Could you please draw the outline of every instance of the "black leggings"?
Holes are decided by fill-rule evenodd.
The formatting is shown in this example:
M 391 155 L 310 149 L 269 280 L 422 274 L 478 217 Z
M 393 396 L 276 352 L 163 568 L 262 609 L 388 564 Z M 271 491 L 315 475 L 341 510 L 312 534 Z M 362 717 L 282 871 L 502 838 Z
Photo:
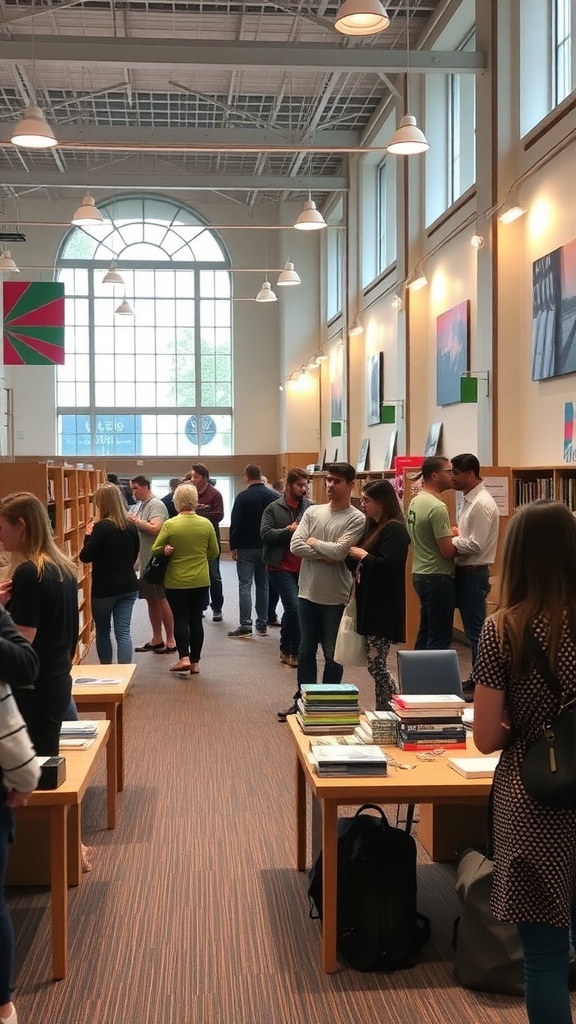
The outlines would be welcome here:
M 72 685 L 71 677 L 68 675 L 59 680 L 51 681 L 47 690 L 31 688 L 20 689 L 15 687 L 13 693 L 20 712 L 25 722 L 32 742 L 38 756 L 58 756 L 61 725 L 70 704 Z
M 174 618 L 174 635 L 180 659 L 190 657 L 191 663 L 197 663 L 200 659 L 204 638 L 204 632 L 202 620 L 202 613 L 208 587 L 174 589 L 166 587 L 166 597 Z

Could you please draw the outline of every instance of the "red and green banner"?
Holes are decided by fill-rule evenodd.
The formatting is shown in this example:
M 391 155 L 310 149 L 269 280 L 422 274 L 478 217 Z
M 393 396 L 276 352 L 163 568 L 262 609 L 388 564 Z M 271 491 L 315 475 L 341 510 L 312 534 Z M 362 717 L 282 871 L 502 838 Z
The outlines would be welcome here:
M 16 282 L 10 281 L 3 284 L 3 303 L 4 309 L 3 332 L 4 365 L 32 365 L 65 364 L 64 319 L 64 284 L 59 282 Z

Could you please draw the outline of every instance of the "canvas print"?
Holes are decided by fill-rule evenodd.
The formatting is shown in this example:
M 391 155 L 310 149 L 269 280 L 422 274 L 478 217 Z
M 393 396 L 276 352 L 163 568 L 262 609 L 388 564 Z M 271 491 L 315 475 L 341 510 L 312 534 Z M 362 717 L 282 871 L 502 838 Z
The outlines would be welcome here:
M 460 376 L 469 369 L 469 340 L 470 300 L 465 300 L 437 317 L 437 336 L 436 341 L 437 363 L 437 405 L 442 406 L 460 402 Z
M 532 362 L 532 380 L 539 380 L 576 372 L 576 239 L 537 260 L 533 263 Z
M 438 454 L 438 450 L 442 428 L 442 423 L 440 422 L 430 424 L 425 444 L 424 451 L 425 457 L 431 457 Z
M 364 438 L 361 443 L 357 462 L 356 469 L 358 472 L 362 472 L 368 469 L 369 440 L 368 438 Z
M 387 452 L 384 461 L 383 469 L 387 471 L 391 470 L 393 466 L 393 462 L 396 455 L 396 450 L 398 433 L 397 429 L 393 429 L 391 432 Z
M 367 412 L 367 425 L 379 424 L 383 399 L 383 352 L 378 352 L 368 357 L 367 364 L 367 398 L 366 402 Z
M 3 332 L 4 365 L 31 365 L 64 364 L 65 359 L 64 330 L 64 284 L 59 282 L 10 282 L 3 283 L 3 305 L 4 309 Z

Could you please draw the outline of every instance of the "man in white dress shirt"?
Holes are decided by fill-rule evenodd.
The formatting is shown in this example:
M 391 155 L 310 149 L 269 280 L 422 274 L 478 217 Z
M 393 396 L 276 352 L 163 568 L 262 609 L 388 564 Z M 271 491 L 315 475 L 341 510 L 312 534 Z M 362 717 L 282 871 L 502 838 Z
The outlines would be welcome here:
M 499 515 L 495 501 L 487 491 L 480 475 L 480 463 L 475 455 L 467 453 L 458 455 L 451 459 L 453 485 L 463 496 L 457 527 L 452 528 L 453 535 L 452 542 L 456 550 L 455 565 L 456 605 L 460 612 L 466 638 L 471 648 L 473 666 L 476 659 L 478 644 L 486 614 L 486 601 L 490 588 L 490 567 L 495 558 L 498 539 Z M 463 690 L 473 692 L 473 684 L 466 683 Z

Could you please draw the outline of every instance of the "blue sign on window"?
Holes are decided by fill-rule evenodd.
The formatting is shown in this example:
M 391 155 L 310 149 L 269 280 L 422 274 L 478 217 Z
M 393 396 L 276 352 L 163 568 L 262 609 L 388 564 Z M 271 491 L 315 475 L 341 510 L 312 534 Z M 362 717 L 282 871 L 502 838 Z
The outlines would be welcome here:
M 103 456 L 111 455 L 126 456 L 137 455 L 141 453 L 142 434 L 141 415 L 121 415 L 110 413 L 101 413 L 95 415 L 94 428 L 94 435 L 92 435 L 90 415 L 64 415 L 60 417 L 61 441 L 61 455 L 86 456 L 94 455 Z

